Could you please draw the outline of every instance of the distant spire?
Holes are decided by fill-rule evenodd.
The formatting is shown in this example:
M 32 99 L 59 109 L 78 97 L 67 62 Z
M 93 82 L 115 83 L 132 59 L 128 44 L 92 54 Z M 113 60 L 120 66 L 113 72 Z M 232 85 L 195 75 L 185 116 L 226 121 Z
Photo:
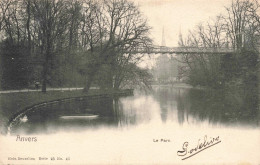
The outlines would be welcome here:
M 162 41 L 161 46 L 166 46 L 165 38 L 164 33 L 164 28 L 163 26 L 162 35 Z
M 184 46 L 183 38 L 181 29 L 181 25 L 180 27 L 179 30 L 179 37 L 178 46 Z
M 179 36 L 183 37 L 182 36 L 182 33 L 181 26 L 180 24 L 179 31 Z

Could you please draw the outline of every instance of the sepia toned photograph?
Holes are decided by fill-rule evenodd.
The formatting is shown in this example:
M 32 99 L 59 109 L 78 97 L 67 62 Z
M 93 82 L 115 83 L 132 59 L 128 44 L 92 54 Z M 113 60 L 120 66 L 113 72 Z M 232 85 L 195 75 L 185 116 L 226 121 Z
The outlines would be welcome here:
M 260 165 L 260 91 L 259 87 L 260 83 L 260 2 L 256 0 L 0 0 L 0 165 L 32 165 L 36 164 L 83 165 L 196 165 Z

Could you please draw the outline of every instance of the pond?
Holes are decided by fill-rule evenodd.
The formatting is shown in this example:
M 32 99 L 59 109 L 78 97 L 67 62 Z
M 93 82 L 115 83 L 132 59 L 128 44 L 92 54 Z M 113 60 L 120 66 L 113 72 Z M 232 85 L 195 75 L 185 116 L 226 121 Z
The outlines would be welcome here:
M 23 153 L 23 157 L 32 157 L 36 159 L 40 156 L 48 158 L 45 162 L 40 161 L 37 163 L 54 163 L 49 158 L 60 157 L 63 159 L 62 163 L 66 164 L 80 164 L 84 163 L 91 164 L 208 164 L 238 164 L 239 162 L 247 164 L 259 164 L 260 160 L 259 154 L 260 152 L 260 134 L 258 102 L 258 97 L 254 90 L 249 92 L 241 91 L 213 91 L 186 88 L 160 87 L 153 87 L 153 91 L 148 93 L 144 93 L 136 91 L 134 96 L 111 98 L 78 100 L 59 103 L 29 111 L 19 119 L 17 123 L 11 129 L 11 135 L 1 139 L 4 143 L 6 152 L 0 152 L 0 159 L 6 160 L 9 155 L 9 151 L 19 156 Z M 199 153 L 193 156 L 190 154 L 193 149 L 205 140 L 211 140 L 216 137 L 218 141 L 213 147 L 201 149 Z M 184 156 L 179 155 L 178 152 L 182 152 L 184 144 L 188 144 L 189 153 L 185 154 L 185 160 L 183 160 Z M 30 142 L 22 140 L 30 138 L 35 140 Z M 14 160 L 7 163 L 18 163 Z M 35 162 L 30 160 L 28 164 Z M 66 161 L 67 157 L 70 161 Z
M 175 125 L 189 127 L 202 126 L 210 128 L 215 127 L 219 128 L 232 127 L 242 128 L 243 127 L 259 127 L 259 114 L 257 108 L 258 103 L 257 97 L 253 97 L 249 98 L 241 96 L 237 93 L 217 91 L 210 91 L 186 88 L 160 87 L 154 87 L 153 92 L 147 93 L 136 92 L 134 96 L 115 98 L 108 97 L 101 99 L 79 100 L 61 103 L 39 108 L 33 111 L 30 111 L 20 118 L 20 122 L 11 129 L 11 134 L 48 134 L 63 131 L 67 131 L 75 132 L 87 130 L 92 130 L 116 128 L 121 129 L 135 127 L 142 125 Z M 245 101 L 247 99 L 250 101 Z

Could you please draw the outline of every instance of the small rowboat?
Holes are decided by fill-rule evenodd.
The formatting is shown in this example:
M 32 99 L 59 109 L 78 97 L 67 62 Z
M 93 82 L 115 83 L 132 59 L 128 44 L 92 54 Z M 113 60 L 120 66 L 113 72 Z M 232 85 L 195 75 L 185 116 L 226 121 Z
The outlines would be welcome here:
M 99 115 L 89 114 L 74 114 L 76 115 L 72 115 L 60 116 L 61 119 L 88 119 L 89 120 L 98 118 Z

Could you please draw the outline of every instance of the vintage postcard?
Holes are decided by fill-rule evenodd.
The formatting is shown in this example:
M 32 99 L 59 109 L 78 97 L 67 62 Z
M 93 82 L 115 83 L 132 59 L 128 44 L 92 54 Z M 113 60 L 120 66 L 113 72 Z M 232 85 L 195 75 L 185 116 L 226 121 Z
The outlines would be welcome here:
M 203 164 L 248 165 L 260 165 L 260 132 L 259 85 L 260 71 L 259 67 L 260 51 L 260 2 L 256 0 L 0 0 L 0 164 L 29 165 L 40 164 L 85 165 L 118 164 L 199 165 Z

